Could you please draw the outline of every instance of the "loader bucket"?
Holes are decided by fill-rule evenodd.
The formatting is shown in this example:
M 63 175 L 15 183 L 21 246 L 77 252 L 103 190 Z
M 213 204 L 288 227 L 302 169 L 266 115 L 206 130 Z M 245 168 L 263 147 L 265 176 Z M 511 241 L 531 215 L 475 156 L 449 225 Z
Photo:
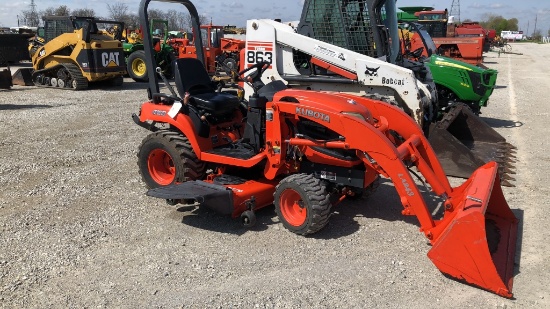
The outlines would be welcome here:
M 14 74 L 12 78 L 12 81 L 14 85 L 26 86 L 30 86 L 34 85 L 34 83 L 32 79 L 32 75 L 33 69 L 31 68 L 21 68 L 23 69 L 18 69 Z
M 0 89 L 10 89 L 10 88 L 12 85 L 12 80 L 11 71 L 8 67 L 8 69 L 4 69 L 0 71 Z
M 502 181 L 502 185 L 509 186 L 514 186 L 508 181 L 513 179 L 508 175 L 514 173 L 513 168 L 515 147 L 506 142 L 505 138 L 503 137 L 477 116 L 464 104 L 457 104 L 447 112 L 441 121 L 431 125 L 428 139 L 447 175 L 462 178 L 468 178 L 478 168 L 488 162 L 493 161 L 499 163 L 499 171 Z
M 432 249 L 428 252 L 428 256 L 440 271 L 454 278 L 490 291 L 504 297 L 511 298 L 518 226 L 518 221 L 505 200 L 497 173 L 497 164 L 491 162 L 477 170 L 465 184 L 465 188 L 460 186 L 458 195 L 453 197 L 454 200 L 462 201 L 454 211 L 452 219 L 443 224 L 444 229 L 438 238 L 434 240 Z

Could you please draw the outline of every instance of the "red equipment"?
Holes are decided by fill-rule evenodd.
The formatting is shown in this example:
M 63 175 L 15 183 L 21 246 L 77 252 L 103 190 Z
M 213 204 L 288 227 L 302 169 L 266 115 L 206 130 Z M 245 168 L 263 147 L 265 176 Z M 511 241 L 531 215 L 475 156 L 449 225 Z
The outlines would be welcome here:
M 210 74 L 217 73 L 219 65 L 228 73 L 238 70 L 239 54 L 240 50 L 245 47 L 245 41 L 236 39 L 225 38 L 223 32 L 223 26 L 216 26 L 209 24 L 200 26 L 201 32 L 201 37 L 205 40 L 203 46 L 207 69 Z M 169 42 L 171 46 L 175 49 L 178 58 L 196 58 L 197 54 L 194 42 L 186 38 L 172 38 Z
M 273 204 L 277 214 L 284 226 L 296 234 L 305 235 L 317 232 L 327 224 L 333 200 L 355 196 L 371 186 L 381 175 L 392 180 L 403 206 L 402 215 L 414 215 L 418 218 L 421 230 L 433 246 L 428 255 L 439 269 L 447 275 L 493 292 L 504 297 L 512 297 L 512 283 L 518 222 L 504 198 L 497 172 L 499 166 L 493 161 L 476 170 L 465 183 L 457 187 L 451 187 L 435 154 L 417 123 L 400 109 L 380 101 L 339 93 L 289 89 L 280 81 L 261 83 L 261 75 L 270 66 L 270 62 L 259 62 L 238 73 L 255 89 L 244 109 L 237 97 L 215 90 L 203 65 L 200 35 L 197 39 L 197 58 L 178 59 L 174 63 L 176 92 L 165 79 L 171 94 L 160 93 L 156 74 L 149 69 L 149 101 L 142 104 L 139 115 L 133 114 L 135 123 L 153 132 L 141 144 L 138 155 L 138 163 L 143 180 L 150 189 L 148 195 L 165 199 L 172 204 L 192 200 L 234 218 L 241 218 L 245 227 L 255 223 L 254 211 Z M 441 200 L 444 212 L 440 218 L 434 218 L 412 176 L 412 165 L 422 174 L 435 198 Z M 190 1 L 180 0 L 192 14 L 197 12 Z M 148 66 L 152 66 L 152 50 L 146 49 Z M 141 22 L 147 24 L 146 13 L 140 11 Z M 150 46 L 150 34 L 145 35 L 145 46 Z M 141 8 L 146 8 L 150 0 L 142 0 Z M 206 175 L 206 165 L 214 171 Z
M 481 65 L 483 59 L 482 55 L 486 44 L 485 34 L 485 30 L 475 25 L 476 23 L 457 25 L 449 21 L 448 10 L 441 11 L 429 10 L 416 12 L 413 14 L 418 17 L 418 22 L 426 27 L 436 46 L 440 55 L 457 59 L 475 65 Z M 412 50 L 423 46 L 419 45 L 417 46 L 411 46 Z M 404 10 L 407 8 L 400 8 Z

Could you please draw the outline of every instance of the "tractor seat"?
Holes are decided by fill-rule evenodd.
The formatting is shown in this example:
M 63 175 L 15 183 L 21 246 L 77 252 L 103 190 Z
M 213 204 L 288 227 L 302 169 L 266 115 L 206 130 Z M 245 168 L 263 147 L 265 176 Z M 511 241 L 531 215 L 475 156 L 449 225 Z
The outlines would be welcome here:
M 236 96 L 225 93 L 217 92 L 215 86 L 207 72 L 203 64 L 200 60 L 193 58 L 181 58 L 174 61 L 174 70 L 175 82 L 178 93 L 182 99 L 187 91 L 190 95 L 190 104 L 194 105 L 197 109 L 206 111 L 213 115 L 222 115 L 232 111 L 239 107 L 240 101 Z

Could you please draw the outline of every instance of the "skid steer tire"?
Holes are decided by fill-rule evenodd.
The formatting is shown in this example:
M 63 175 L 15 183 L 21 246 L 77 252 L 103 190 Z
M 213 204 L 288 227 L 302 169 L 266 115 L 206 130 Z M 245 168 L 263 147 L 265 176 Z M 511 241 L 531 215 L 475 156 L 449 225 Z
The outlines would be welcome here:
M 280 220 L 286 228 L 294 233 L 301 235 L 306 235 L 314 233 L 322 229 L 327 224 L 330 215 L 331 205 L 328 192 L 325 186 L 320 180 L 309 174 L 294 174 L 283 179 L 277 186 L 274 195 L 275 210 Z
M 146 66 L 146 61 L 145 52 L 142 50 L 138 50 L 132 53 L 131 53 L 127 60 L 127 71 L 129 75 L 134 81 L 139 82 L 148 82 L 148 74 Z
M 188 139 L 180 133 L 166 130 L 161 130 L 150 134 L 144 138 L 139 148 L 138 155 L 138 165 L 141 178 L 149 189 L 192 180 L 202 179 L 205 174 L 206 167 L 205 163 L 199 160 L 194 152 Z

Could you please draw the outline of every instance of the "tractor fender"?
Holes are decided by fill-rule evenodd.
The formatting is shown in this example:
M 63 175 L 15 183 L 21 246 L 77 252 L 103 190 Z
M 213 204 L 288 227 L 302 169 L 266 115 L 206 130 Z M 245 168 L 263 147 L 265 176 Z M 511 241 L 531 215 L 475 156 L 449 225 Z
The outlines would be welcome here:
M 152 121 L 162 123 L 168 123 L 179 131 L 185 136 L 187 137 L 195 153 L 200 160 L 201 157 L 201 149 L 209 149 L 207 138 L 200 137 L 192 119 L 191 116 L 180 112 L 173 118 L 168 115 L 168 113 L 172 107 L 171 105 L 164 105 L 147 102 L 142 105 L 139 117 L 140 122 L 144 123 L 148 121 Z

